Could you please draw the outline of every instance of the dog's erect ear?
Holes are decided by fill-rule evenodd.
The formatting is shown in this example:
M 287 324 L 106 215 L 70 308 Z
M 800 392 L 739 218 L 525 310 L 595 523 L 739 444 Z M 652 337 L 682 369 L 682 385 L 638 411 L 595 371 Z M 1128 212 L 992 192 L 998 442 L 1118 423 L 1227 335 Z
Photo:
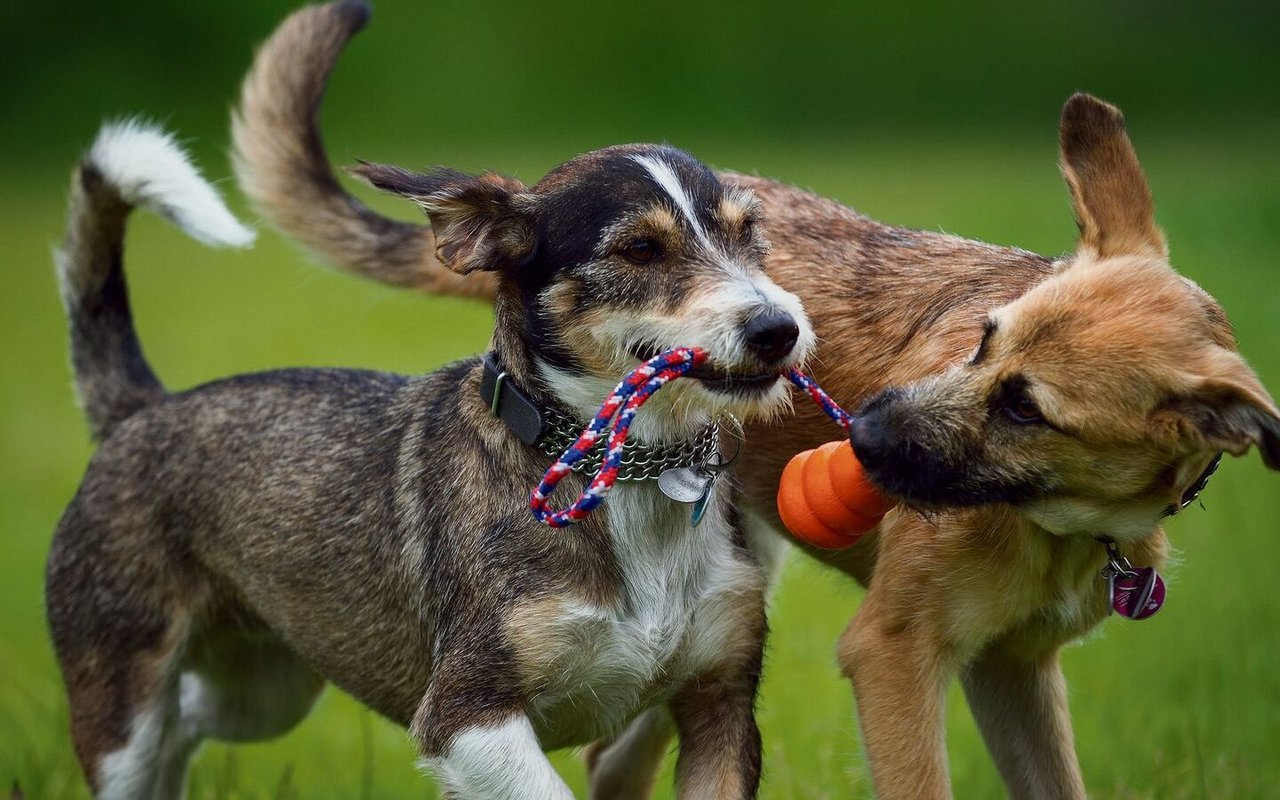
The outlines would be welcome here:
M 1077 250 L 1088 251 L 1102 258 L 1120 255 L 1154 255 L 1162 258 L 1168 255 L 1164 236 L 1154 220 L 1154 205 L 1150 190 L 1126 131 L 1123 114 L 1115 107 L 1087 94 L 1077 93 L 1070 98 L 1063 108 L 1060 127 L 1061 167 L 1071 191 L 1080 237 Z
M 362 163 L 348 169 L 351 173 L 366 180 L 377 188 L 406 197 L 419 205 L 427 214 L 433 228 L 438 258 L 454 271 L 464 274 L 477 270 L 500 270 L 515 265 L 532 251 L 534 234 L 530 210 L 532 204 L 523 184 L 514 179 L 492 173 L 474 176 L 443 168 L 426 174 L 413 173 L 394 166 Z
M 1280 471 L 1280 411 L 1253 371 L 1238 354 L 1218 347 L 1212 360 L 1222 368 L 1214 370 L 1211 377 L 1203 377 L 1192 383 L 1192 388 L 1157 410 L 1152 421 L 1162 431 L 1181 443 L 1201 450 L 1226 452 L 1237 456 L 1245 454 L 1251 445 L 1257 446 L 1264 462 L 1271 469 Z

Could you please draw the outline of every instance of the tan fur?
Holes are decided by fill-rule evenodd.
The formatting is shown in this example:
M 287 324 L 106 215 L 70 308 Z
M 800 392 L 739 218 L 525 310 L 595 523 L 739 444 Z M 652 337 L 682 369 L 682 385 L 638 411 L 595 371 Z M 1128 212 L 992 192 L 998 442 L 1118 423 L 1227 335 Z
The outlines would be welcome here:
M 718 216 L 729 229 L 739 229 L 748 222 L 757 205 L 752 195 L 745 191 L 739 191 L 731 194 L 726 194 L 718 209 Z
M 429 226 L 394 221 L 376 214 L 354 198 L 339 191 L 337 181 L 323 154 L 323 144 L 314 125 L 329 72 L 300 68 L 313 63 L 317 48 L 325 53 L 331 64 L 349 37 L 367 22 L 368 8 L 358 3 L 334 3 L 306 8 L 291 16 L 261 49 L 242 87 L 241 105 L 233 117 L 234 164 L 241 187 L 271 224 L 296 236 L 303 245 L 324 260 L 400 285 L 420 287 L 443 293 L 492 297 L 497 283 L 492 273 L 478 274 L 464 280 L 435 257 L 435 245 Z M 300 128 L 314 133 L 298 137 Z
M 1256 444 L 1270 467 L 1280 466 L 1280 412 L 1238 353 L 1224 312 L 1208 294 L 1169 268 L 1164 236 L 1154 222 L 1154 205 L 1118 109 L 1079 94 L 1063 108 L 1061 166 L 1072 195 L 1081 233 L 1075 255 L 1061 261 L 936 233 L 889 227 L 799 189 L 743 174 L 727 176 L 759 199 L 772 249 L 766 265 L 773 280 L 802 298 L 821 345 L 810 362 L 813 376 L 850 409 L 889 386 L 908 386 L 932 420 L 948 430 L 938 447 L 979 443 L 994 468 L 1040 468 L 1055 478 L 1053 492 L 1028 504 L 936 509 L 926 517 L 903 508 L 888 514 L 878 532 L 847 551 L 806 551 L 869 586 L 865 600 L 838 645 L 841 667 L 854 684 L 863 735 L 877 795 L 888 798 L 949 797 L 943 714 L 944 689 L 957 676 L 1012 797 L 1084 797 L 1085 791 L 1074 748 L 1059 650 L 1097 625 L 1109 613 L 1100 574 L 1106 555 L 1092 535 L 1115 535 L 1125 555 L 1138 565 L 1162 565 L 1169 547 L 1158 521 L 1219 450 L 1239 455 Z M 806 402 L 787 419 L 751 427 L 741 472 L 749 508 L 781 529 L 773 502 L 782 469 L 793 454 L 836 437 L 830 421 Z M 1028 395 L 1060 432 L 1028 440 L 989 425 L 992 392 L 1012 375 L 1026 376 Z M 589 753 L 594 779 L 635 788 L 612 767 L 629 747 L 635 775 L 649 776 L 669 729 L 656 723 Z M 416 282 L 391 268 L 385 280 L 436 291 L 433 263 L 423 259 Z M 989 317 L 999 326 L 980 362 L 967 367 Z M 310 55 L 326 71 L 333 63 L 322 53 Z M 702 777 L 685 772 L 681 785 L 696 785 Z M 356 269 L 381 280 L 377 269 L 356 264 Z
M 684 227 L 670 208 L 663 204 L 659 203 L 614 227 L 601 239 L 600 248 L 605 250 L 618 245 L 630 238 L 650 237 L 669 250 L 678 250 L 686 246 Z

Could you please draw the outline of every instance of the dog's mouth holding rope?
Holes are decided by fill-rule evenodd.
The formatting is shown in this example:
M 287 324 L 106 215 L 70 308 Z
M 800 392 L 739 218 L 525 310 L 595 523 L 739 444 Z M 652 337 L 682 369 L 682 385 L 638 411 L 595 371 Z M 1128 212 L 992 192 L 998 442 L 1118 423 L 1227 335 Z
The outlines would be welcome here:
M 709 358 L 704 363 L 688 371 L 685 377 L 696 379 L 705 389 L 718 393 L 736 395 L 763 395 L 773 389 L 784 375 L 784 369 L 780 368 L 769 371 L 750 372 L 740 369 L 731 369 Z M 661 353 L 664 349 L 652 344 L 631 346 L 630 353 L 641 361 L 647 361 Z

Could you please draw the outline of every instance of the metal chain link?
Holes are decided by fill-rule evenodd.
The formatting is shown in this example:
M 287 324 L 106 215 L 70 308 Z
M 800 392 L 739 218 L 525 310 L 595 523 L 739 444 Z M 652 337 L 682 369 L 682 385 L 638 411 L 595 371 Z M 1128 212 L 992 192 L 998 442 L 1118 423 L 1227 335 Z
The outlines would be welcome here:
M 656 480 L 665 470 L 705 463 L 718 448 L 718 421 L 712 420 L 695 438 L 667 447 L 655 447 L 632 441 L 625 442 L 617 481 Z M 558 458 L 576 441 L 583 428 L 583 423 L 549 407 L 544 412 L 547 427 L 539 445 L 540 450 L 549 457 Z M 571 469 L 577 473 L 594 474 L 600 470 L 607 443 L 603 437 L 583 458 L 572 465 Z

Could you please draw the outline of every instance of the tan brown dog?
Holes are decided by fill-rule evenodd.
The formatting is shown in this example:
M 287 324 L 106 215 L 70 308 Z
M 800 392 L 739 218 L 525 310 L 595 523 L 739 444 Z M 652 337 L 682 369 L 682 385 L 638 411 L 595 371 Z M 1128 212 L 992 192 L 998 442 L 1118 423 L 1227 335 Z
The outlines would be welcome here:
M 1240 455 L 1256 443 L 1269 467 L 1280 468 L 1280 412 L 1237 351 L 1230 325 L 1214 299 L 1170 268 L 1148 188 L 1117 108 L 1078 94 L 1062 110 L 1060 154 L 1081 230 L 1076 253 L 1060 260 L 949 236 L 882 225 L 835 203 L 773 181 L 734 174 L 726 178 L 757 193 L 773 248 L 766 265 L 771 278 L 803 299 L 819 339 L 812 372 L 841 403 L 862 405 L 852 439 L 875 480 L 917 508 L 890 513 L 875 535 L 848 551 L 809 553 L 870 587 L 839 645 L 840 664 L 852 681 L 877 795 L 891 799 L 949 796 L 943 713 L 944 689 L 957 676 L 1010 793 L 1016 797 L 1084 797 L 1057 653 L 1108 615 L 1106 539 L 1136 566 L 1159 566 L 1168 548 L 1159 521 L 1194 493 L 1220 451 Z M 356 31 L 347 3 L 299 11 L 262 48 L 246 84 L 235 132 L 240 182 L 272 222 L 336 265 L 391 284 L 486 297 L 492 288 L 486 281 L 459 281 L 436 261 L 430 230 L 383 219 L 349 196 L 332 177 L 314 124 L 326 79 L 344 42 Z M 793 418 L 752 427 L 743 471 L 751 517 L 760 527 L 781 530 L 773 503 L 779 476 L 790 455 L 833 438 L 830 422 L 805 403 Z M 650 713 L 617 740 L 589 751 L 596 797 L 643 797 L 671 730 L 668 721 Z

